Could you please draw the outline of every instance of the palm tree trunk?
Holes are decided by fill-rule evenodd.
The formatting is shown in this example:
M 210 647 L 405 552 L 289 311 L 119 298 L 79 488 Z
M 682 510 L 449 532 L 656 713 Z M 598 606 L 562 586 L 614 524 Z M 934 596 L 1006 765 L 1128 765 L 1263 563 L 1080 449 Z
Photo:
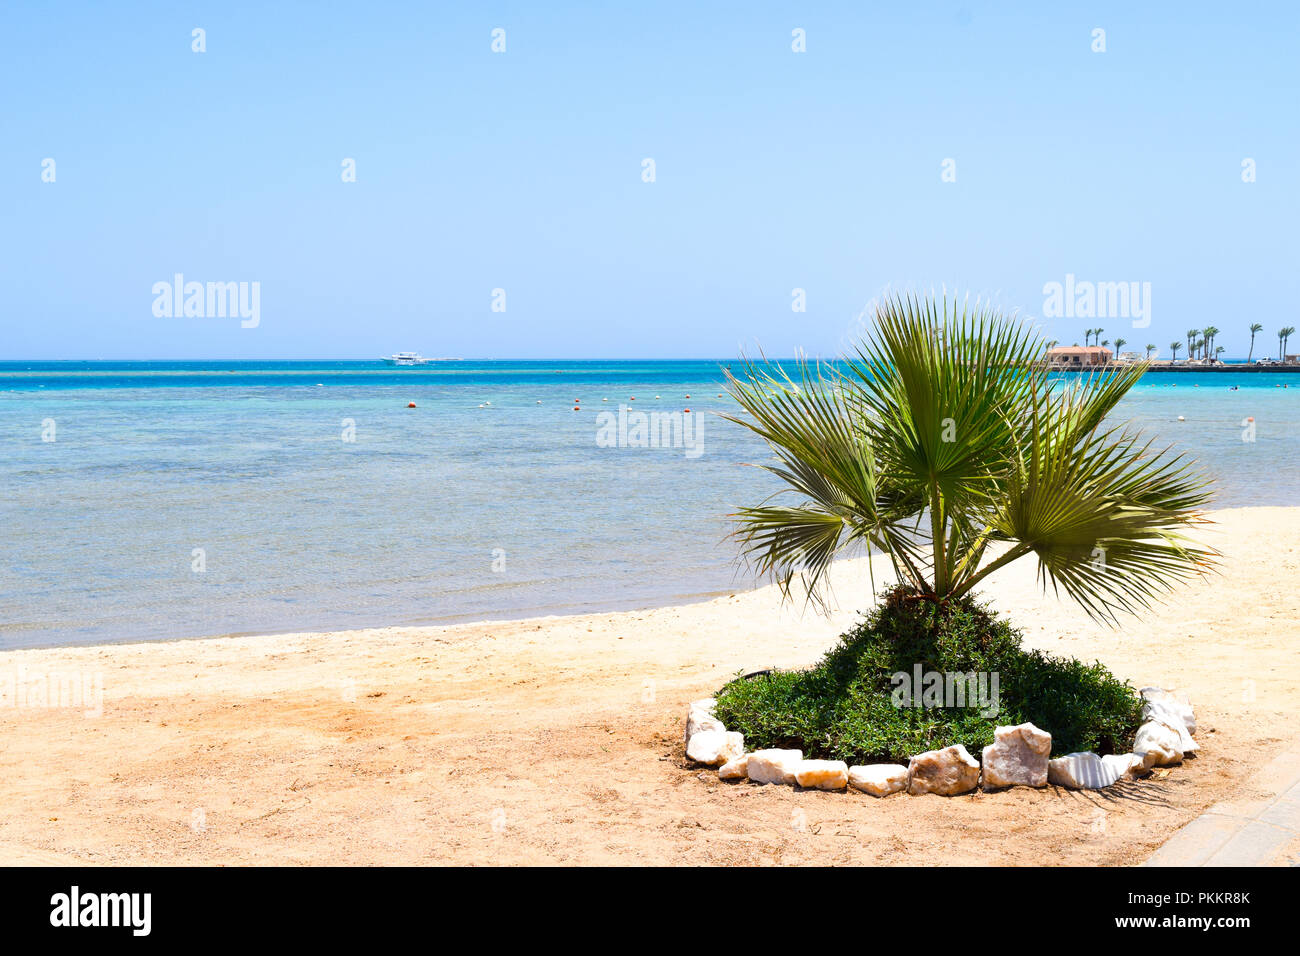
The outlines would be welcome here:
M 945 593 L 947 585 L 946 532 L 946 521 L 943 512 L 943 506 L 936 481 L 931 479 L 930 502 L 933 554 L 933 586 L 936 593 L 941 595 Z

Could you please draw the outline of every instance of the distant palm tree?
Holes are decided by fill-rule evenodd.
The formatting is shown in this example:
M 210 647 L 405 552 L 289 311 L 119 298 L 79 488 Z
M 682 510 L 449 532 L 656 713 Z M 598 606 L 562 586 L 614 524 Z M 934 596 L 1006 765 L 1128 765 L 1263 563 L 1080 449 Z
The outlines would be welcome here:
M 1105 331 L 1103 328 L 1098 328 L 1094 330 L 1094 343 L 1100 343 L 1100 339 L 1101 333 Z
M 1285 351 L 1286 344 L 1289 339 L 1290 335 L 1294 334 L 1296 330 L 1295 327 L 1284 327 L 1279 332 L 1279 361 L 1284 360 L 1286 352 Z
M 1209 349 L 1211 338 L 1211 327 L 1207 327 L 1199 331 L 1201 338 L 1201 353 L 1203 358 L 1208 357 Z
M 1156 350 L 1157 346 L 1153 344 L 1147 344 L 1145 348 L 1146 348 L 1146 358 L 1148 361 L 1151 359 L 1152 353 Z
M 1250 347 L 1250 351 L 1248 355 L 1248 363 L 1250 362 L 1253 356 L 1253 346 L 1256 334 L 1263 329 L 1262 324 L 1257 323 L 1250 325 L 1251 338 Z
M 1200 355 L 1203 343 L 1199 337 L 1193 340 L 1189 352 L 1188 358 L 1190 360 Z
M 1207 359 L 1209 357 L 1210 349 L 1213 348 L 1215 339 L 1220 330 L 1216 327 L 1210 326 L 1205 330 L 1207 335 L 1206 355 Z
M 1110 341 L 1108 340 L 1104 340 L 1099 343 L 1102 347 L 1109 347 L 1110 345 Z
M 1115 341 L 1115 351 L 1117 356 L 1122 348 L 1127 342 L 1127 340 L 1122 338 L 1117 338 Z
M 1177 351 L 1184 346 L 1182 342 L 1175 341 L 1170 343 L 1170 347 L 1173 357 L 1173 361 L 1177 362 Z
M 1089 329 L 1085 329 L 1085 347 L 1089 346 L 1090 344 L 1091 337 L 1095 330 L 1091 328 L 1087 328 Z
M 1214 356 L 1216 361 L 1219 361 L 1219 355 L 1227 349 L 1223 346 L 1217 346 L 1215 349 L 1215 354 Z
M 1197 330 L 1193 329 L 1189 329 L 1186 333 L 1187 351 L 1189 360 L 1194 357 L 1195 351 L 1194 343 L 1199 334 Z

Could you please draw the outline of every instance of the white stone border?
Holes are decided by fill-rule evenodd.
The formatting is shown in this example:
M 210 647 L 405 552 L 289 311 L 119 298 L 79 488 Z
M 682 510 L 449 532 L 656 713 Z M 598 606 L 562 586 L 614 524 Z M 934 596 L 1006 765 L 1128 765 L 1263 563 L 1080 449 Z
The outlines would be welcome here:
M 1141 688 L 1143 722 L 1136 734 L 1133 753 L 1101 756 L 1087 751 L 1050 760 L 1051 734 L 1029 723 L 995 727 L 995 743 L 983 749 L 981 765 L 959 744 L 913 756 L 908 763 L 850 766 L 843 761 L 805 760 L 801 750 L 770 749 L 746 752 L 741 733 L 728 731 L 716 716 L 716 699 L 710 698 L 692 702 L 688 710 L 684 741 L 687 758 L 696 763 L 717 767 L 720 780 L 746 779 L 759 784 L 775 783 L 827 790 L 855 789 L 881 798 L 893 793 L 959 795 L 981 787 L 986 791 L 1018 786 L 1043 787 L 1050 783 L 1073 789 L 1100 789 L 1149 774 L 1154 767 L 1180 764 L 1186 754 L 1197 750 L 1195 713 L 1186 695 L 1155 687 Z

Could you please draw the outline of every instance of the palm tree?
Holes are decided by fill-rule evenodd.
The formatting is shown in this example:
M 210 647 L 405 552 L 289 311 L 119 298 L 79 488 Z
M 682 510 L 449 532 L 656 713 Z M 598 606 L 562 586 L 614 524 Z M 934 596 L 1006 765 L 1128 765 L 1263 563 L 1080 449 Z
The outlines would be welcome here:
M 1215 339 L 1220 330 L 1216 327 L 1210 326 L 1205 330 L 1206 338 L 1206 357 L 1208 358 L 1210 354 L 1210 349 L 1213 348 Z
M 776 576 L 788 598 L 797 575 L 811 600 L 824 602 L 829 569 L 835 556 L 858 547 L 885 552 L 910 599 L 945 604 L 969 594 L 994 571 L 1028 554 L 1037 556 L 1041 581 L 1062 589 L 1095 618 L 1114 623 L 1118 611 L 1147 607 L 1160 593 L 1212 566 L 1216 553 L 1187 541 L 1184 530 L 1205 520 L 1200 509 L 1209 499 L 1206 482 L 1180 457 L 1156 449 L 1128 428 L 1102 422 L 1146 370 L 1146 363 L 1122 366 L 1061 387 L 1039 361 L 1042 340 L 1025 325 L 978 304 L 960 303 L 944 298 L 891 297 L 876 308 L 876 330 L 841 364 L 799 362 L 796 381 L 784 369 L 746 363 L 744 381 L 728 374 L 730 391 L 746 414 L 729 417 L 767 441 L 777 459 L 765 467 L 800 498 L 794 504 L 768 502 L 739 510 L 737 536 L 759 572 Z
M 1115 351 L 1117 358 L 1120 351 L 1125 344 L 1127 344 L 1127 340 L 1122 338 L 1116 338 L 1115 343 Z
M 1285 348 L 1290 336 L 1296 332 L 1295 327 L 1283 327 L 1279 332 L 1279 361 L 1285 360 Z
M 1094 339 L 1095 343 L 1100 343 L 1100 339 L 1101 333 L 1105 331 L 1103 328 L 1098 328 L 1094 330 Z
M 1202 346 L 1202 339 L 1197 338 L 1193 341 L 1189 355 L 1189 360 L 1200 354 Z
M 1221 353 L 1225 351 L 1227 347 L 1221 346 L 1216 346 L 1214 357 L 1216 361 L 1220 361 L 1219 357 Z
M 1146 360 L 1150 361 L 1153 352 L 1156 350 L 1157 346 L 1153 344 L 1147 344 L 1145 348 L 1146 348 Z
M 1177 357 L 1177 351 L 1183 346 L 1183 342 L 1174 341 L 1169 344 L 1171 350 L 1174 362 L 1176 363 Z
M 1253 359 L 1253 346 L 1256 334 L 1263 330 L 1263 324 L 1255 323 L 1250 326 L 1251 337 L 1250 348 L 1248 355 L 1248 363 Z
M 1194 346 L 1194 341 L 1199 334 L 1197 330 L 1193 329 L 1189 329 L 1186 334 L 1188 353 L 1188 358 L 1189 360 L 1193 358 L 1195 353 Z
M 1204 329 L 1200 330 L 1202 349 L 1202 357 L 1207 359 L 1209 352 L 1209 348 L 1212 336 L 1211 333 L 1211 326 Z

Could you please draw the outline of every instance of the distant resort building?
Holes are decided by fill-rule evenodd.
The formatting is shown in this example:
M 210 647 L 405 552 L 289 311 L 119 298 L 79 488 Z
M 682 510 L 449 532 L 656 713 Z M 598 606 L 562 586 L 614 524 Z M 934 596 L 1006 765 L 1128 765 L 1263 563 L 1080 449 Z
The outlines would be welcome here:
M 1110 349 L 1100 346 L 1062 346 L 1048 349 L 1045 355 L 1045 361 L 1051 368 L 1077 368 L 1106 365 L 1112 361 L 1113 354 Z

